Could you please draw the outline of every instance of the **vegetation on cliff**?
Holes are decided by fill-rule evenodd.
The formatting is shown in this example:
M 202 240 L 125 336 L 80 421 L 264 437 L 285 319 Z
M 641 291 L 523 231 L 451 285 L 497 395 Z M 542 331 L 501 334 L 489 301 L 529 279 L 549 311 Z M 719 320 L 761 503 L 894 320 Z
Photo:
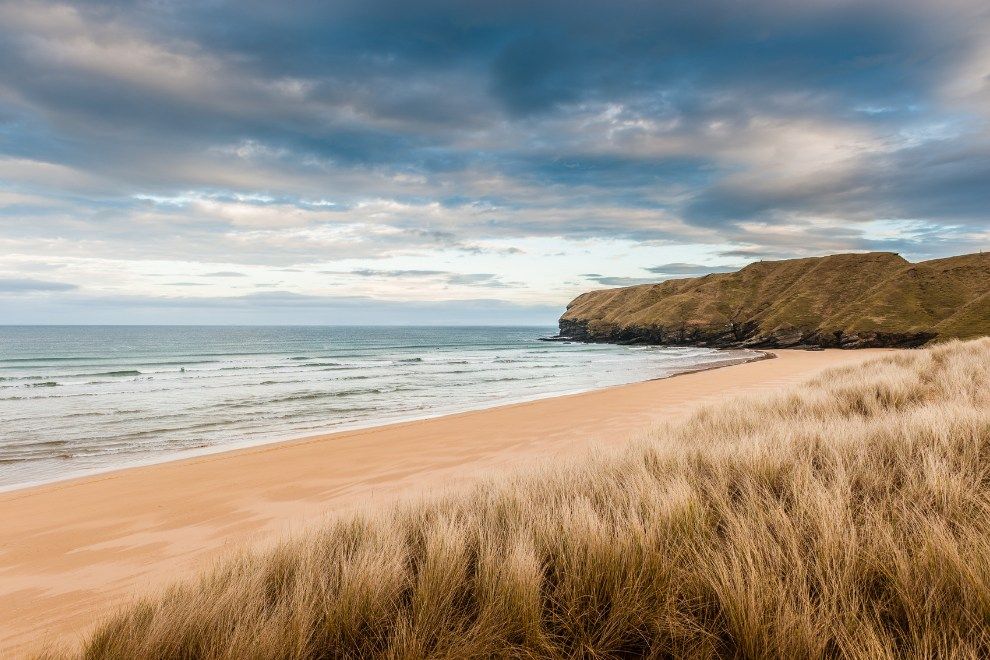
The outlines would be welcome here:
M 990 334 L 990 254 L 972 254 L 912 264 L 894 253 L 865 253 L 753 263 L 735 272 L 585 293 L 571 302 L 560 321 L 561 335 L 587 341 L 619 341 L 720 346 L 783 347 L 801 345 L 833 347 L 886 346 L 918 346 L 934 339 L 969 338 Z
M 83 650 L 86 658 L 385 658 L 826 657 L 875 658 L 988 657 L 990 647 L 990 338 L 885 356 L 862 366 L 835 370 L 783 393 L 737 399 L 706 407 L 681 425 L 661 429 L 638 445 L 527 473 L 513 473 L 450 496 L 347 518 L 265 554 L 243 556 L 194 583 L 137 605 L 102 625 Z

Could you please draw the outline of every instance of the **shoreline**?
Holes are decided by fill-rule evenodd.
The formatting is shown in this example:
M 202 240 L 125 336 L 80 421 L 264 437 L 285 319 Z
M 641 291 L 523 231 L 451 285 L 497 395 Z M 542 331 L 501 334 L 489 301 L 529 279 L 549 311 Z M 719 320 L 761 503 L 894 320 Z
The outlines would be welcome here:
M 140 467 L 134 467 L 0 493 L 0 613 L 0 656 L 41 652 L 48 643 L 69 644 L 80 639 L 100 617 L 143 594 L 151 593 L 174 581 L 195 575 L 229 552 L 265 544 L 338 513 L 369 507 L 401 497 L 426 495 L 475 480 L 495 470 L 587 451 L 595 445 L 624 443 L 656 425 L 680 419 L 704 403 L 729 396 L 787 387 L 832 366 L 856 364 L 888 351 L 869 350 L 837 351 L 776 351 L 777 359 L 761 359 L 654 380 L 434 417 L 224 451 Z
M 0 485 L 0 495 L 81 479 L 85 479 L 125 470 L 144 468 L 211 455 L 285 443 L 289 443 L 341 433 L 386 427 L 395 424 L 432 420 L 452 415 L 490 410 L 495 408 L 593 392 L 645 382 L 664 380 L 692 373 L 718 369 L 776 357 L 772 352 L 760 349 L 748 349 L 755 354 L 749 358 L 727 359 L 721 362 L 686 368 L 667 375 L 627 383 L 538 394 L 526 397 L 505 399 L 489 405 L 442 408 L 428 414 L 412 416 L 382 417 L 350 425 L 346 424 L 319 432 L 302 435 L 276 434 L 266 437 L 240 442 L 232 442 L 174 452 L 165 452 L 146 459 L 127 461 L 112 466 L 77 470 L 55 478 L 4 485 Z

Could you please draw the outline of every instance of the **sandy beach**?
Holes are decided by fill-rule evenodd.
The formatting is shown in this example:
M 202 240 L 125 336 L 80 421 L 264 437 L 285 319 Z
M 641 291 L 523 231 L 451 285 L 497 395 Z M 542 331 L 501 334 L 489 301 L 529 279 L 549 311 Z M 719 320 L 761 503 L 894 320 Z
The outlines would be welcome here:
M 192 575 L 234 548 L 263 544 L 338 511 L 370 505 L 398 495 L 418 495 L 476 478 L 492 470 L 583 450 L 597 443 L 620 443 L 694 410 L 698 405 L 727 396 L 784 387 L 832 366 L 859 363 L 883 351 L 776 351 L 777 358 L 642 383 L 423 420 L 318 436 L 118 471 L 0 494 L 0 639 L 0 657 L 19 657 L 52 645 L 71 644 L 81 639 L 101 616 L 143 594 Z

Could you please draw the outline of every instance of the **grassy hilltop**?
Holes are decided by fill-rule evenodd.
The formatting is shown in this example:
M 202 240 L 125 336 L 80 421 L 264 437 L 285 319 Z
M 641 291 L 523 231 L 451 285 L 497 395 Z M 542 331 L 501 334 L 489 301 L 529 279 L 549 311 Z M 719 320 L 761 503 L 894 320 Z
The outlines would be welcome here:
M 720 346 L 784 347 L 800 345 L 853 347 L 918 346 L 934 339 L 967 338 L 990 334 L 990 254 L 972 254 L 912 264 L 896 254 L 879 252 L 752 263 L 736 272 L 584 293 L 571 302 L 560 321 L 561 335 L 589 341 L 623 341 Z
M 868 658 L 987 657 L 990 653 L 990 338 L 890 355 L 859 367 L 834 370 L 784 393 L 732 400 L 704 408 L 682 425 L 663 429 L 638 445 L 529 473 L 514 473 L 447 497 L 346 518 L 265 554 L 247 555 L 194 583 L 138 605 L 105 623 L 84 648 L 86 658 L 284 658 L 839 657 Z

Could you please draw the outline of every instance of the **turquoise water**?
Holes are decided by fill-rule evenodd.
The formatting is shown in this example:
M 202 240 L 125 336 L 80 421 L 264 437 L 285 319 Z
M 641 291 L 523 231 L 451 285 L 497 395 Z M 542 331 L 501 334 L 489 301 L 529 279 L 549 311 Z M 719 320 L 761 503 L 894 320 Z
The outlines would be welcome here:
M 633 347 L 539 342 L 555 328 L 523 327 L 162 327 L 110 326 L 30 327 L 0 326 L 0 487 L 7 488 L 186 455 L 392 421 L 424 417 L 662 377 L 703 365 L 746 360 L 753 353 L 693 348 Z

